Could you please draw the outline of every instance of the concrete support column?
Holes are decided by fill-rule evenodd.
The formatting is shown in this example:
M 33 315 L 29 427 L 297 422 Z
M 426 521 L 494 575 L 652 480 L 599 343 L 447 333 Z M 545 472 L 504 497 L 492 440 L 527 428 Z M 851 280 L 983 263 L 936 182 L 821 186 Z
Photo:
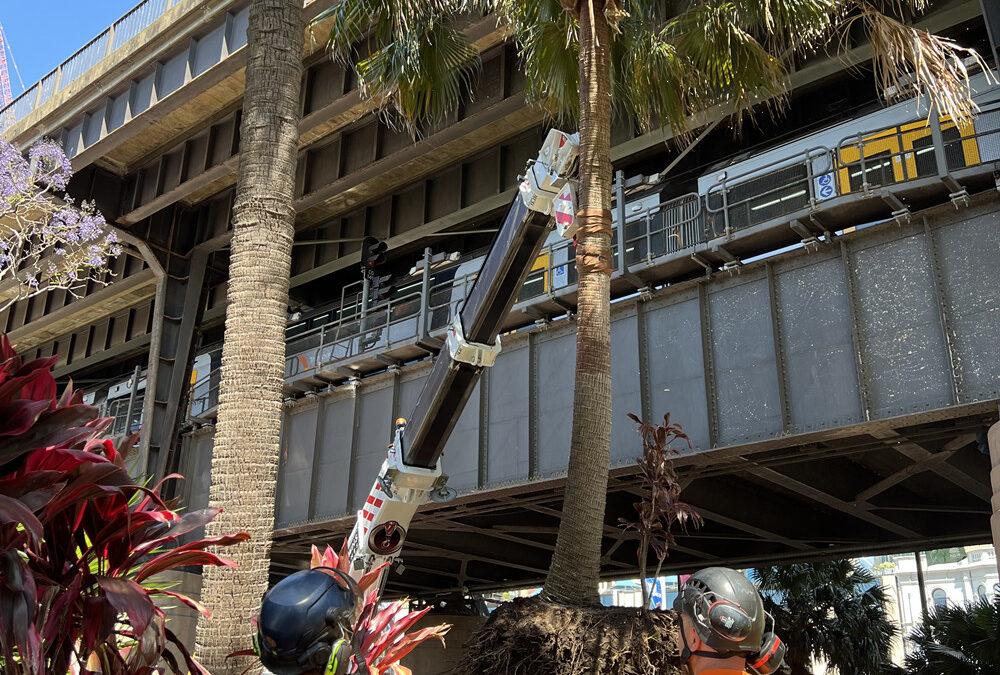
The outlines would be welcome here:
M 991 476 L 992 496 L 991 500 L 992 512 L 990 520 L 993 544 L 996 554 L 995 558 L 1000 568 L 1000 422 L 996 422 L 988 431 L 988 440 L 991 462 Z

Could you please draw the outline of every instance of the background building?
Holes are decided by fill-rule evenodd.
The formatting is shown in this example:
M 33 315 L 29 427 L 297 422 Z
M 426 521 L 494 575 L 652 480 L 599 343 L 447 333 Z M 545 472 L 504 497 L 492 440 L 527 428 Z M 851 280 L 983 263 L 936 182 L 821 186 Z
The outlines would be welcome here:
M 992 602 L 1000 590 L 996 557 L 994 547 L 981 545 L 949 549 L 921 554 L 924 582 L 923 593 L 928 611 L 941 605 L 960 606 L 980 600 Z M 921 591 L 918 579 L 915 554 L 895 554 L 876 558 L 874 565 L 875 571 L 880 574 L 880 581 L 893 600 L 891 608 L 893 618 L 901 628 L 900 651 L 907 649 L 907 636 L 920 623 L 923 610 L 920 599 Z

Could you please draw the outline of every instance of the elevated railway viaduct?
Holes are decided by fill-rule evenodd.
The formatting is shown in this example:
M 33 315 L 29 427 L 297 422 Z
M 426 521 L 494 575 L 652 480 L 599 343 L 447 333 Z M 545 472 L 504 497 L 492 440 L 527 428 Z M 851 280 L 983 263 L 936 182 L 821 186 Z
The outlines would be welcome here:
M 603 574 L 609 577 L 636 574 L 634 543 L 616 527 L 636 499 L 638 440 L 624 414 L 634 412 L 653 419 L 669 411 L 691 435 L 693 447 L 677 459 L 688 499 L 706 516 L 705 528 L 684 534 L 667 562 L 671 571 L 718 563 L 744 565 L 988 541 L 992 508 L 986 431 L 997 419 L 1000 246 L 995 172 L 1000 145 L 994 93 L 983 90 L 983 112 L 972 127 L 933 118 L 916 131 L 917 110 L 875 117 L 877 94 L 863 72 L 870 49 L 857 43 L 846 59 L 861 66 L 861 75 L 822 55 L 795 65 L 790 116 L 776 125 L 763 120 L 737 141 L 725 120 L 680 161 L 666 181 L 648 178 L 678 155 L 667 129 L 645 134 L 626 121 L 614 128 L 613 160 L 620 173 L 614 285 L 614 447 Z M 132 246 L 106 281 L 75 297 L 58 292 L 13 305 L 0 320 L 25 355 L 59 354 L 58 375 L 84 383 L 110 411 L 117 388 L 138 366 L 144 387 L 123 426 L 140 420 L 152 473 L 178 469 L 188 477 L 181 496 L 194 508 L 207 500 L 215 384 L 212 356 L 224 316 L 229 216 L 239 148 L 238 130 L 245 58 L 246 3 L 238 0 L 146 0 L 0 113 L 4 138 L 24 146 L 43 134 L 61 139 L 77 170 L 72 193 L 95 200 Z M 482 73 L 454 116 L 415 142 L 375 117 L 349 74 L 322 54 L 322 25 L 306 41 L 291 315 L 311 321 L 302 333 L 289 332 L 287 395 L 273 571 L 278 576 L 303 566 L 310 543 L 339 543 L 382 457 L 392 421 L 410 408 L 446 321 L 462 298 L 464 268 L 371 310 L 364 332 L 346 302 L 364 234 L 387 240 L 400 273 L 431 251 L 474 255 L 509 202 L 524 161 L 536 153 L 545 129 L 542 113 L 524 104 L 516 56 L 488 16 L 466 28 L 483 55 Z M 424 509 L 415 522 L 394 589 L 422 594 L 535 584 L 545 572 L 559 518 L 570 414 L 574 292 L 572 248 L 553 242 L 509 320 L 504 352 L 462 414 L 443 461 L 460 498 Z M 940 1 L 916 22 L 992 54 L 991 9 L 977 0 Z M 821 144 L 809 142 L 824 125 L 854 122 L 851 132 Z M 315 0 L 304 5 L 306 18 L 316 16 L 331 0 Z M 699 123 L 712 123 L 722 114 L 709 110 Z

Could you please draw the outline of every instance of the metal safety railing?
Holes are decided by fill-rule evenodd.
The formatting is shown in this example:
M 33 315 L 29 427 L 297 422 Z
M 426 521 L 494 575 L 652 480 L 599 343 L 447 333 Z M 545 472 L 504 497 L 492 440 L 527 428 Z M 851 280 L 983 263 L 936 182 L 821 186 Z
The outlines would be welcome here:
M 219 388 L 221 381 L 221 368 L 212 364 L 221 362 L 222 345 L 218 345 L 199 352 L 193 368 L 192 379 L 187 398 L 188 404 L 187 418 L 200 418 L 218 405 L 219 395 Z M 207 367 L 198 363 L 207 361 Z M 202 367 L 202 371 L 196 370 Z
M 695 193 L 690 193 L 643 211 L 636 219 L 626 219 L 624 228 L 625 258 L 626 264 L 631 265 L 644 261 L 648 262 L 663 255 L 671 254 L 705 241 L 707 236 L 701 198 Z
M 108 432 L 111 436 L 138 432 L 142 425 L 144 394 L 138 394 L 133 399 L 127 396 L 109 401 L 102 415 L 114 420 Z
M 823 202 L 851 193 L 868 193 L 877 188 L 941 174 L 937 158 L 944 155 L 947 172 L 983 165 L 1000 166 L 1000 105 L 977 116 L 975 128 L 943 125 L 940 134 L 904 126 L 849 136 L 832 148 L 818 146 L 720 178 L 703 195 L 689 193 L 625 218 L 623 226 L 616 225 L 612 245 L 612 261 L 616 276 L 628 272 L 630 266 L 649 265 L 736 231 L 822 206 Z M 335 368 L 339 363 L 416 344 L 426 337 L 440 337 L 458 314 L 479 270 L 460 274 L 464 263 L 433 271 L 433 282 L 421 284 L 419 279 L 390 299 L 365 309 L 362 316 L 361 281 L 343 287 L 339 305 L 309 319 L 310 328 L 288 336 L 285 376 L 290 379 L 316 370 Z M 516 300 L 524 306 L 564 293 L 577 283 L 574 242 L 560 239 L 544 245 Z M 217 404 L 217 386 L 204 389 L 209 397 L 214 390 Z
M 833 179 L 834 162 L 832 152 L 824 147 L 814 147 L 799 152 L 794 155 L 750 168 L 733 176 L 724 171 L 705 193 L 706 225 L 710 238 L 722 236 L 774 219 L 836 196 L 835 185 L 830 189 Z
M 321 324 L 288 337 L 285 376 L 291 378 L 372 352 L 382 352 L 415 343 L 425 336 L 440 337 L 456 317 L 476 278 L 479 270 L 459 275 L 456 268 L 434 272 L 435 280 L 425 288 L 418 285 L 368 309 L 361 316 L 360 281 L 349 285 L 342 290 L 340 307 L 318 315 Z M 626 264 L 649 261 L 706 240 L 701 203 L 696 194 L 688 194 L 632 216 L 626 225 Z M 517 302 L 528 302 L 537 298 L 556 295 L 576 283 L 575 248 L 571 240 L 558 240 L 543 247 L 517 298 Z M 616 231 L 612 241 L 613 267 L 621 271 L 620 248 Z
M 958 171 L 1000 161 L 1000 105 L 994 104 L 983 109 L 971 123 L 957 125 L 946 119 L 932 122 L 928 120 L 912 121 L 892 127 L 859 132 L 843 138 L 835 147 L 816 146 L 765 164 L 755 166 L 734 175 L 723 173 L 707 190 L 705 196 L 706 222 L 710 237 L 722 236 L 817 206 L 824 201 L 849 194 L 869 193 L 873 190 Z M 940 152 L 944 158 L 943 167 L 937 156 Z
M 5 130 L 28 115 L 58 92 L 79 78 L 149 26 L 169 9 L 182 0 L 144 0 L 47 74 L 40 80 L 0 110 L 0 131 Z

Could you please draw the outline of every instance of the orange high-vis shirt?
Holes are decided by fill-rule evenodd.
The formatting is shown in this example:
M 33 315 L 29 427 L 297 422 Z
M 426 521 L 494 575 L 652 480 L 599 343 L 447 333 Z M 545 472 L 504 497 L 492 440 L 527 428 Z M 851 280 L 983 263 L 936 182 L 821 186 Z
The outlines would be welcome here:
M 701 671 L 698 675 L 751 675 L 743 671 L 738 671 L 730 669 L 712 669 L 714 670 Z

